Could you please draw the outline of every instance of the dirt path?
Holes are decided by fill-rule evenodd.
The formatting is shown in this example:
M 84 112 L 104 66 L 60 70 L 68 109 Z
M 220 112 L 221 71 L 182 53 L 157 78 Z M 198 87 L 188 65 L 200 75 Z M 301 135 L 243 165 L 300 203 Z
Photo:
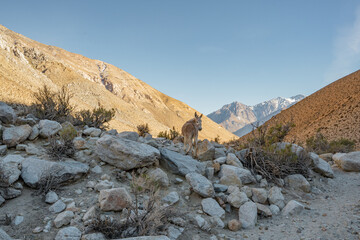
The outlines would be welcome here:
M 258 221 L 258 225 L 255 229 L 239 231 L 239 234 L 231 234 L 236 239 L 260 239 L 264 240 L 273 239 L 306 239 L 322 240 L 329 239 L 360 240 L 360 173 L 348 172 L 344 172 L 338 169 L 334 169 L 335 179 L 317 179 L 313 181 L 313 185 L 320 190 L 318 194 L 309 194 L 297 199 L 306 205 L 310 209 L 305 209 L 301 214 L 291 217 L 276 216 L 271 219 L 263 219 Z

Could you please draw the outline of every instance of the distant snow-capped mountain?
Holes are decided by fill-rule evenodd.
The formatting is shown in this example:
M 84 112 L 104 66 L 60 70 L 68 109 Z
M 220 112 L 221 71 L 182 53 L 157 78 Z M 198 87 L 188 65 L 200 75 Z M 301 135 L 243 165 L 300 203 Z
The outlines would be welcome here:
M 278 97 L 258 104 L 253 106 L 248 106 L 239 102 L 235 102 L 225 105 L 220 109 L 208 115 L 209 118 L 218 123 L 224 127 L 228 130 L 239 136 L 242 136 L 248 133 L 253 129 L 251 124 L 257 122 L 261 125 L 272 117 L 281 112 L 281 110 L 289 107 L 306 97 L 303 95 L 297 95 L 289 98 Z

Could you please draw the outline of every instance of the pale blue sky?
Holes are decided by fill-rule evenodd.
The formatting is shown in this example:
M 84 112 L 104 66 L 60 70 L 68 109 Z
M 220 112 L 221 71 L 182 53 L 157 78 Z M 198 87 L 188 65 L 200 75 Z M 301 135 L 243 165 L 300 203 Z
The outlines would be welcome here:
M 203 0 L 144 0 L 92 1 L 86 0 L 36 1 L 2 0 L 1 5 L 0 24 L 39 42 L 60 47 L 66 50 L 110 63 L 128 72 L 162 92 L 186 103 L 203 113 L 207 114 L 230 102 L 237 101 L 251 105 L 279 96 L 288 97 L 298 94 L 308 95 L 341 77 L 359 69 L 360 63 L 360 2 L 351 0 L 273 0 L 254 1 L 228 0 L 219 1 Z

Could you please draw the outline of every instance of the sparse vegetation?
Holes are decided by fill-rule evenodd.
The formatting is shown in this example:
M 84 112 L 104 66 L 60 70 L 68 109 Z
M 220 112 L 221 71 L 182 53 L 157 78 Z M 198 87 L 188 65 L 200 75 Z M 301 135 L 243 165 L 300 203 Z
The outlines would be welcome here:
M 49 140 L 49 146 L 47 150 L 48 155 L 53 159 L 56 160 L 61 160 L 65 157 L 69 157 L 70 158 L 74 156 L 75 152 L 75 148 L 71 136 L 64 134 L 63 137 L 58 138 L 55 136 L 50 137 Z
M 279 178 L 283 178 L 289 175 L 298 173 L 307 176 L 310 164 L 310 160 L 306 154 L 301 154 L 297 155 L 292 152 L 291 145 L 290 143 L 284 148 L 280 148 L 277 143 L 282 142 L 289 132 L 295 125 L 291 122 L 279 123 L 269 128 L 267 125 L 253 125 L 253 129 L 252 136 L 245 142 L 238 144 L 237 148 L 247 148 L 248 151 L 244 158 L 243 164 L 247 168 L 255 175 L 259 174 L 268 180 L 275 181 Z
M 221 139 L 219 135 L 218 135 L 214 138 L 214 142 L 221 144 L 220 143 Z
M 63 86 L 60 91 L 56 92 L 51 90 L 48 86 L 44 85 L 43 87 L 38 89 L 38 92 L 34 93 L 35 103 L 31 105 L 32 113 L 37 117 L 41 119 L 46 119 L 53 120 L 57 121 L 61 123 L 70 120 L 73 112 L 74 108 L 70 103 L 70 99 L 74 96 L 70 92 L 66 86 Z
M 180 136 L 180 134 L 175 128 L 175 127 L 174 125 L 172 129 L 169 129 L 169 133 L 167 130 L 159 132 L 158 136 L 156 137 L 162 137 L 170 140 L 174 140 L 176 137 Z
M 107 129 L 108 127 L 106 124 L 110 121 L 115 117 L 115 109 L 113 108 L 109 110 L 105 109 L 99 102 L 97 107 L 92 110 L 82 110 L 76 113 L 75 115 L 76 121 L 75 125 L 86 125 L 90 127 L 93 127 L 103 129 Z
M 355 148 L 356 142 L 348 139 L 342 138 L 338 140 L 333 140 L 329 142 L 324 135 L 317 131 L 316 135 L 311 137 L 306 140 L 306 149 L 309 151 L 315 152 L 319 154 L 326 153 L 334 153 L 341 152 L 345 153 L 350 152 L 355 150 Z
M 175 216 L 176 212 L 170 206 L 163 206 L 160 204 L 159 185 L 150 180 L 145 175 L 139 176 L 135 176 L 133 173 L 133 178 L 131 184 L 131 189 L 135 199 L 134 206 L 127 209 L 125 218 L 121 219 L 115 219 L 111 220 L 107 217 L 98 215 L 92 222 L 89 227 L 98 232 L 102 232 L 106 237 L 111 239 L 115 238 L 119 238 L 143 236 L 150 236 L 157 235 L 159 232 L 164 231 L 169 222 L 169 218 Z M 147 196 L 146 198 L 142 197 L 145 195 Z
M 60 177 L 56 175 L 56 169 L 51 169 L 53 170 L 48 172 L 46 171 L 45 170 L 43 175 L 41 175 L 41 176 L 37 186 L 36 185 L 37 190 L 32 194 L 36 195 L 44 195 L 50 191 L 54 191 L 60 188 L 63 181 L 64 180 Z
M 139 136 L 144 137 L 146 133 L 149 133 L 150 131 L 150 127 L 149 129 L 148 123 L 144 124 L 141 124 L 137 126 L 137 129 Z

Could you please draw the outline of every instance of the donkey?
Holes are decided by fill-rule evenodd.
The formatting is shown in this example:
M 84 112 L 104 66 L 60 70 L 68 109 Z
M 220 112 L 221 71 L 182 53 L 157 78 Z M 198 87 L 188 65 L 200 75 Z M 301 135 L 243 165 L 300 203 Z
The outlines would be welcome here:
M 195 118 L 192 119 L 188 121 L 183 125 L 182 130 L 182 134 L 184 137 L 184 151 L 188 154 L 192 149 L 194 144 L 195 151 L 195 155 L 196 157 L 197 153 L 198 131 L 202 131 L 202 121 L 201 119 L 203 115 L 198 116 L 196 112 L 195 113 Z

